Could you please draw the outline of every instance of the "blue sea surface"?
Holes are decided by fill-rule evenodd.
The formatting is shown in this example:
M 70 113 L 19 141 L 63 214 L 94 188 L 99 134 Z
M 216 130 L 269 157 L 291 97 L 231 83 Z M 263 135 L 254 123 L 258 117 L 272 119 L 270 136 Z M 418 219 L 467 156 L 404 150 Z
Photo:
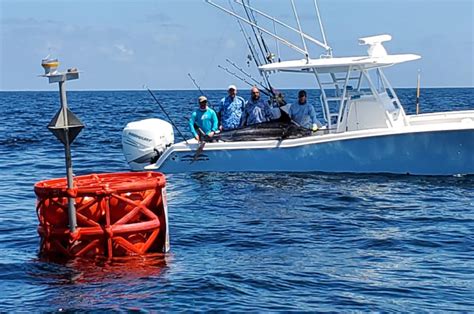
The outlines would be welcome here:
M 0 312 L 61 311 L 202 311 L 215 310 L 238 311 L 327 311 L 474 312 L 474 177 L 437 177 L 381 175 L 251 173 L 204 173 L 167 175 L 171 250 L 168 254 L 109 261 L 77 259 L 65 262 L 46 260 L 38 256 L 39 243 L 33 186 L 37 181 L 65 176 L 64 146 L 45 128 L 59 108 L 59 94 L 55 92 L 0 92 Z M 121 150 L 121 132 L 126 123 L 150 117 L 166 118 L 147 91 L 68 91 L 68 106 L 87 125 L 72 145 L 74 173 L 79 174 L 129 171 Z M 421 89 L 421 111 L 426 112 L 474 109 L 474 88 Z M 156 91 L 157 97 L 183 132 L 190 137 L 186 120 L 196 105 L 197 91 Z M 398 94 L 408 113 L 415 112 L 415 89 L 398 89 Z M 225 91 L 205 91 L 212 105 L 225 95 Z M 295 99 L 297 90 L 287 90 L 287 99 Z M 317 99 L 318 91 L 309 91 L 309 100 Z M 240 95 L 248 98 L 247 90 Z

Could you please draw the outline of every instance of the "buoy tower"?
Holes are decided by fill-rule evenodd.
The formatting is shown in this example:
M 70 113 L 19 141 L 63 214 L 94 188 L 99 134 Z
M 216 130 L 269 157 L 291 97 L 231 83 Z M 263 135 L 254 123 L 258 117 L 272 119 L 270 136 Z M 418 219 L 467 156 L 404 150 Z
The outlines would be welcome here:
M 102 256 L 111 257 L 167 252 L 169 248 L 168 217 L 165 183 L 165 176 L 157 172 L 125 173 L 111 173 L 74 176 L 72 166 L 71 145 L 84 126 L 78 117 L 68 108 L 65 85 L 66 81 L 78 79 L 80 74 L 76 67 L 63 72 L 58 72 L 59 60 L 46 57 L 41 64 L 45 71 L 42 77 L 47 77 L 50 83 L 58 83 L 59 87 L 61 107 L 47 127 L 65 146 L 66 178 L 52 179 L 35 183 L 35 192 L 37 196 L 37 204 L 36 209 L 39 221 L 38 232 L 41 237 L 40 254 L 67 257 L 93 257 Z

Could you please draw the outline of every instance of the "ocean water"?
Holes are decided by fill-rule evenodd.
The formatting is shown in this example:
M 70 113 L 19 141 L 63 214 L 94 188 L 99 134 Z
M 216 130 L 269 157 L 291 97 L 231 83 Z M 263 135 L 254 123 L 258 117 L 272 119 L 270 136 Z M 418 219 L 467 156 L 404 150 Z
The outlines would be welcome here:
M 42 259 L 38 255 L 39 243 L 33 186 L 36 181 L 65 176 L 63 147 L 45 127 L 59 108 L 58 92 L 0 92 L 0 312 L 109 310 L 114 311 L 200 311 L 217 310 L 240 311 L 384 311 L 419 312 L 474 311 L 474 177 L 430 177 L 383 175 L 312 174 L 206 173 L 168 175 L 167 179 L 171 248 L 168 254 L 113 261 L 80 259 L 60 262 Z M 129 171 L 121 151 L 121 131 L 127 122 L 152 117 L 165 117 L 146 91 L 68 92 L 69 107 L 87 125 L 72 145 L 74 173 L 78 175 L 93 173 Z M 474 89 L 422 89 L 421 104 L 422 112 L 474 109 Z M 185 121 L 195 106 L 196 91 L 157 91 L 156 95 L 183 132 L 189 135 Z M 407 112 L 414 112 L 415 89 L 398 89 L 398 93 Z M 224 95 L 224 91 L 205 91 L 213 104 Z M 295 98 L 297 90 L 286 91 L 289 99 Z M 309 98 L 315 100 L 318 91 L 310 91 Z

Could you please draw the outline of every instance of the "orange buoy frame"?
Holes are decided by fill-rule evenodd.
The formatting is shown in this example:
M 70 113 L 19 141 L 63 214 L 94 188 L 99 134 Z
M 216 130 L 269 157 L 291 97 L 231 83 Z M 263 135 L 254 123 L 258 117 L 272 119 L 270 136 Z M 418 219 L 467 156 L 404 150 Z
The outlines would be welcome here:
M 82 256 L 86 257 L 105 256 L 110 258 L 119 256 L 142 255 L 147 253 L 164 252 L 169 251 L 169 241 L 165 176 L 157 172 L 142 172 L 138 173 L 118 173 L 96 174 L 74 177 L 74 189 L 68 189 L 66 178 L 47 180 L 36 183 L 34 189 L 37 196 L 37 204 L 36 209 L 39 222 L 38 231 L 41 237 L 40 253 L 44 255 L 64 256 L 69 258 Z M 70 197 L 74 198 L 76 206 L 77 228 L 73 233 L 68 229 L 68 201 Z

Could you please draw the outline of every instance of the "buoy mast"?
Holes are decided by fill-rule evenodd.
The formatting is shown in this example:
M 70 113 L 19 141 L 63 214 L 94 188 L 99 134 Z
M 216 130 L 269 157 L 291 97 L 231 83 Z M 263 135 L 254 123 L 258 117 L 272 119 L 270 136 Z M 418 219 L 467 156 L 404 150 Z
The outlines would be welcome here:
M 67 175 L 68 203 L 69 229 L 71 233 L 75 232 L 77 225 L 76 210 L 75 205 L 73 175 L 71 153 L 70 146 L 76 137 L 80 132 L 84 126 L 77 116 L 68 108 L 66 95 L 65 82 L 69 80 L 74 80 L 79 78 L 79 73 L 76 67 L 69 69 L 64 73 L 58 72 L 59 63 L 58 59 L 50 59 L 49 56 L 42 60 L 41 64 L 45 72 L 41 77 L 47 77 L 50 83 L 58 83 L 59 85 L 61 107 L 49 124 L 48 128 L 63 144 L 65 148 L 66 170 Z

